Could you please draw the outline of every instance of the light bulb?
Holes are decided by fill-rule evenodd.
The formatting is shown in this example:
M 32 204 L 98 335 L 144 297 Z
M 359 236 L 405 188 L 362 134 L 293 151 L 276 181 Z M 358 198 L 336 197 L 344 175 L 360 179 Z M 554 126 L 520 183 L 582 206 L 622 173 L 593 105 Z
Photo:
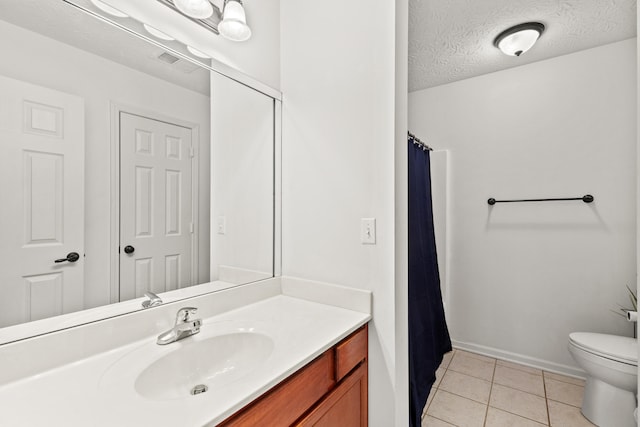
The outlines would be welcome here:
M 130 16 L 113 7 L 99 0 L 91 0 L 92 3 L 98 8 L 104 12 L 116 17 L 125 18 L 126 18 Z
M 144 28 L 148 32 L 152 35 L 160 39 L 171 41 L 176 39 L 159 30 L 147 24 L 143 24 Z
M 198 19 L 205 19 L 210 17 L 213 13 L 213 8 L 211 4 L 208 0 L 174 0 L 174 4 L 178 9 L 182 13 L 190 17 Z
M 247 41 L 251 36 L 251 30 L 246 22 L 246 16 L 244 8 L 240 2 L 236 0 L 229 0 L 225 3 L 222 21 L 218 25 L 219 33 L 226 38 L 233 41 Z
M 187 50 L 194 55 L 201 58 L 206 59 L 211 59 L 208 55 L 204 53 L 199 50 L 187 45 Z

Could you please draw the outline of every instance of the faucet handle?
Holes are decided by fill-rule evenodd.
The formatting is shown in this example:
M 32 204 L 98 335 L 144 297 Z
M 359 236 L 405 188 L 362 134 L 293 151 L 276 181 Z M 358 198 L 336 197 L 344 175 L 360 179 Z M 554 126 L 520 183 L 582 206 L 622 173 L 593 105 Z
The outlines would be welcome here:
M 178 310 L 176 318 L 176 324 L 183 323 L 190 321 L 190 316 L 195 315 L 198 309 L 194 307 L 185 307 Z
M 148 300 L 143 301 L 142 306 L 144 308 L 148 308 L 153 307 L 159 305 L 161 305 L 163 302 L 161 298 L 153 292 L 150 291 L 145 293 L 145 297 L 149 298 L 148 299 Z

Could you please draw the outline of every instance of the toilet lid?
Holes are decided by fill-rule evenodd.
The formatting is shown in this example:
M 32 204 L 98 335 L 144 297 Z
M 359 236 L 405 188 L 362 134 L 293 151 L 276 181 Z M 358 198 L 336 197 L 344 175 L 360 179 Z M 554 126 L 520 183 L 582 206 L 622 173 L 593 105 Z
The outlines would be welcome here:
M 594 333 L 576 332 L 570 334 L 570 340 L 571 342 L 587 351 L 603 357 L 631 364 L 637 365 L 638 355 L 638 347 L 637 340 L 633 338 L 604 334 Z

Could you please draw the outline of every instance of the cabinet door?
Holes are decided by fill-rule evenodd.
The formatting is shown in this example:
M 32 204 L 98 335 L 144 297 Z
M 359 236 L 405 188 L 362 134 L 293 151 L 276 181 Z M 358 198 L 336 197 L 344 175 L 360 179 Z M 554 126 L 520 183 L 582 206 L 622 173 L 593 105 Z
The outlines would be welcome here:
M 328 395 L 335 385 L 334 374 L 335 363 L 332 350 L 326 352 L 310 364 L 261 397 L 220 424 L 220 427 L 252 427 L 256 426 L 281 427 L 289 426 L 324 396 Z
M 367 363 L 363 362 L 353 373 L 343 380 L 337 388 L 330 393 L 306 416 L 294 425 L 300 427 L 333 427 L 337 426 L 344 427 L 365 427 L 368 425 L 367 382 Z

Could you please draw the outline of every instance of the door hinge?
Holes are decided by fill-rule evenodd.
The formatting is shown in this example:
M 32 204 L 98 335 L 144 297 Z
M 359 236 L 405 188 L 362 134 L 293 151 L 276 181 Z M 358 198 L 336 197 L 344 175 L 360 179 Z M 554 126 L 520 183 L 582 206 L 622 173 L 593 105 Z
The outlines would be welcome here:
M 195 224 L 191 223 L 189 225 L 190 234 L 191 232 L 193 235 L 194 231 L 194 225 Z
M 194 156 L 194 147 L 192 146 L 190 147 L 189 148 L 189 153 L 191 158 L 195 157 Z

